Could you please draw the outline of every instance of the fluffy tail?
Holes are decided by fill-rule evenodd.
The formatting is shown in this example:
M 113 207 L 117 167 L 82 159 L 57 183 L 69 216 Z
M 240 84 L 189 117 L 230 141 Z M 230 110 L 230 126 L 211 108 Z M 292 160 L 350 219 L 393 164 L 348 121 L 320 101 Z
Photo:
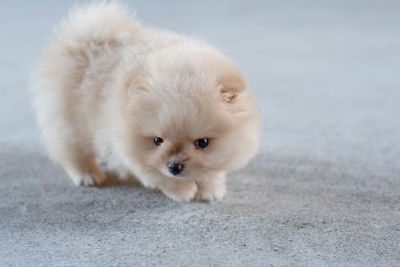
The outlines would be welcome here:
M 115 1 L 110 2 L 106 2 L 95 2 L 83 5 L 78 5 L 71 9 L 67 18 L 63 19 L 60 24 L 56 27 L 56 39 L 59 41 L 68 43 L 73 42 L 77 42 L 79 43 L 87 41 L 99 44 L 113 42 L 117 42 L 122 38 L 126 37 L 127 33 L 134 33 L 137 29 L 138 23 L 134 23 L 133 20 L 134 14 L 130 12 L 121 4 Z
M 63 114 L 68 114 L 71 107 L 66 104 L 69 96 L 72 100 L 71 92 L 80 86 L 86 74 L 85 74 L 90 64 L 105 64 L 109 62 L 98 63 L 97 58 L 106 54 L 110 57 L 115 48 L 130 40 L 135 34 L 138 28 L 133 21 L 132 16 L 124 7 L 116 2 L 94 2 L 94 3 L 74 7 L 66 18 L 56 28 L 56 36 L 47 45 L 37 66 L 31 77 L 30 84 L 30 90 L 33 96 L 33 102 L 40 128 L 44 134 L 51 132 L 51 128 L 55 128 L 54 132 L 60 132 L 54 122 L 61 122 L 64 118 Z

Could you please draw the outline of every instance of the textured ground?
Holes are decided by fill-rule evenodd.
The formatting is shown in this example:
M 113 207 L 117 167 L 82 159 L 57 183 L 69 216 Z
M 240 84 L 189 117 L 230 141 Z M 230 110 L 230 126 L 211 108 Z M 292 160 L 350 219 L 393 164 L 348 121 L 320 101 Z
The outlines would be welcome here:
M 129 1 L 129 6 L 136 7 L 138 18 L 149 24 L 206 39 L 237 61 L 245 73 L 257 98 L 264 125 L 262 143 L 258 154 L 247 168 L 231 175 L 228 183 L 229 193 L 225 201 L 212 204 L 196 203 L 176 204 L 160 194 L 134 185 L 117 185 L 101 189 L 74 187 L 60 168 L 49 162 L 39 142 L 26 88 L 29 74 L 52 27 L 67 11 L 72 1 L 20 1 L 0 3 L 0 91 L 0 266 L 63 265 L 175 265 L 218 266 L 319 265 L 400 266 L 400 258 L 400 22 L 398 1 L 313 1 L 200 1 L 189 3 L 182 1 Z

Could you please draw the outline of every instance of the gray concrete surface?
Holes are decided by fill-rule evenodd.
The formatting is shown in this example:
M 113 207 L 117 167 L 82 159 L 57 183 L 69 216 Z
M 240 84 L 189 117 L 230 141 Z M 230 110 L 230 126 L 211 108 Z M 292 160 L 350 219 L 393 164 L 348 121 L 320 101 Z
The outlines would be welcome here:
M 295 0 L 273 1 L 135 1 L 128 4 L 137 9 L 137 17 L 148 24 L 206 39 L 237 61 L 245 73 L 257 98 L 264 125 L 261 147 L 257 156 L 246 169 L 231 175 L 228 183 L 229 193 L 224 202 L 210 204 L 198 203 L 176 204 L 158 193 L 133 185 L 116 185 L 100 189 L 74 187 L 60 168 L 49 162 L 39 142 L 26 88 L 28 77 L 41 48 L 55 23 L 65 14 L 73 1 L 3 1 L 0 5 L 0 258 L 0 266 L 107 266 L 111 265 L 134 266 L 148 265 L 169 266 L 268 266 L 294 265 L 305 266 L 344 265 L 367 266 L 400 266 L 400 22 L 400 1 L 343 0 L 339 1 Z

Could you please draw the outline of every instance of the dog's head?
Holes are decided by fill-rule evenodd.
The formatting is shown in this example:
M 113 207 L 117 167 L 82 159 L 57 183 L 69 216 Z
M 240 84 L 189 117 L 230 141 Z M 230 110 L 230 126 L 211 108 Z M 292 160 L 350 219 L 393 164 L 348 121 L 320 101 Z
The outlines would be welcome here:
M 118 127 L 124 128 L 122 136 L 125 155 L 129 158 L 137 160 L 146 168 L 159 172 L 166 176 L 177 178 L 194 178 L 204 176 L 209 172 L 234 170 L 244 166 L 255 152 L 258 145 L 259 133 L 259 127 L 257 115 L 252 98 L 248 91 L 244 80 L 240 72 L 232 62 L 213 50 L 208 49 L 176 47 L 163 50 L 154 53 L 147 57 L 125 74 L 122 83 L 124 88 L 121 100 L 122 110 L 124 119 Z

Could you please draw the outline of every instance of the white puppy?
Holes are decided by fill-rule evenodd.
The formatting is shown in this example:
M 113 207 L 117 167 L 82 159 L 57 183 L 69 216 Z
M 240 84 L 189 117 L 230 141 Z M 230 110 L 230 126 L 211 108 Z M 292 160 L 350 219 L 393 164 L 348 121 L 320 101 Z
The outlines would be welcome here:
M 258 117 L 253 102 L 240 71 L 234 64 L 215 49 L 205 43 L 185 37 L 144 27 L 133 21 L 123 7 L 115 3 L 95 3 L 73 9 L 57 29 L 55 38 L 49 44 L 35 73 L 32 88 L 35 108 L 44 143 L 51 158 L 62 166 L 76 185 L 100 185 L 106 178 L 98 163 L 105 163 L 108 169 L 118 173 L 121 179 L 133 175 L 146 187 L 157 188 L 174 200 L 187 201 L 194 199 L 208 201 L 221 199 L 226 192 L 225 173 L 243 167 L 255 153 L 259 137 Z

